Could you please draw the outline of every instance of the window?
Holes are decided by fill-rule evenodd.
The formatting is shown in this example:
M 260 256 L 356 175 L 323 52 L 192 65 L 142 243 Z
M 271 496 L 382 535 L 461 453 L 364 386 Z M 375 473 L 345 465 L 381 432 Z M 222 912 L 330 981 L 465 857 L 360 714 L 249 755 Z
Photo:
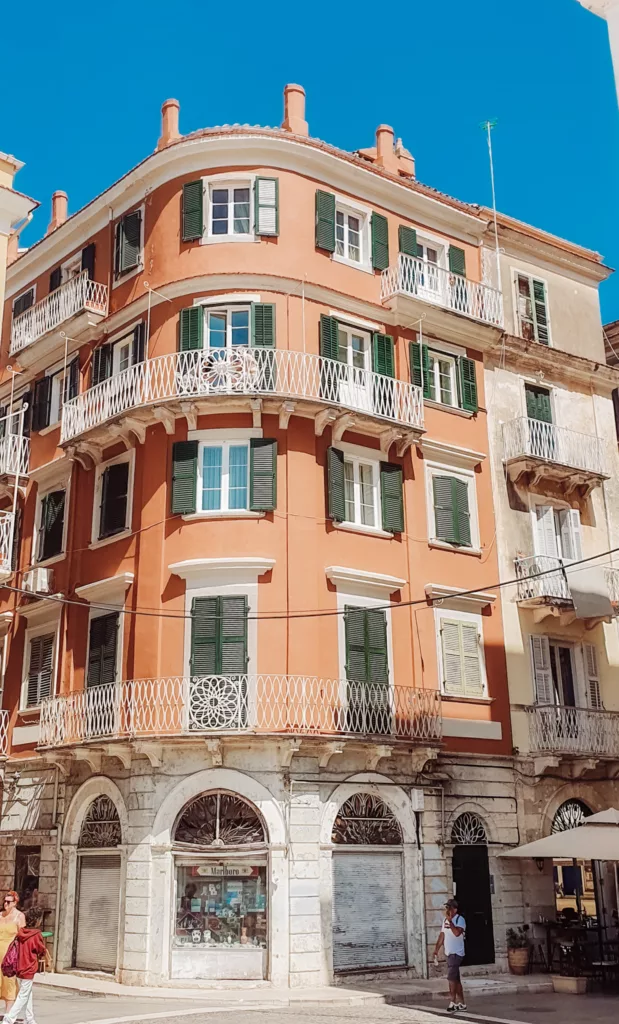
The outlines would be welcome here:
M 81 251 L 63 263 L 61 269 L 61 283 L 63 284 L 82 274 L 82 254 Z
M 205 444 L 201 445 L 201 456 L 198 486 L 199 510 L 203 512 L 239 510 L 248 508 L 249 443 L 241 443 Z
M 434 521 L 433 539 L 464 547 L 472 547 L 471 515 L 469 497 L 469 490 L 473 480 L 466 477 L 437 472 L 432 474 L 432 490 Z
M 143 233 L 143 208 L 130 212 L 120 219 L 116 226 L 115 249 L 115 274 L 117 278 L 141 267 L 142 263 Z
M 530 639 L 531 659 L 536 701 L 538 705 L 552 705 L 556 704 L 566 707 L 588 706 L 594 709 L 601 709 L 603 705 L 601 695 L 596 646 L 589 644 L 575 645 L 548 638 L 543 635 L 532 635 Z M 576 728 L 576 721 L 568 718 L 565 725 Z
M 392 722 L 386 613 L 383 609 L 366 608 L 346 605 L 344 611 L 345 653 L 345 668 L 347 681 L 347 714 L 346 729 L 351 732 L 377 734 L 387 734 L 391 732 Z
M 96 349 L 93 355 L 91 378 L 91 386 L 95 386 L 110 378 L 127 370 L 132 366 L 143 361 L 145 357 L 145 342 L 146 324 L 141 321 L 135 326 L 115 340 Z
M 389 265 L 388 222 L 386 217 L 361 206 L 354 206 L 332 193 L 317 190 L 315 198 L 315 241 L 316 247 L 332 254 L 336 260 L 366 269 L 385 270 Z
M 456 376 L 456 360 L 452 357 L 439 352 L 429 351 L 428 356 L 429 380 L 428 385 L 431 398 L 443 404 L 453 406 L 457 404 Z
M 31 287 L 13 300 L 12 312 L 13 318 L 16 318 L 25 312 L 34 304 L 35 296 L 35 291 L 34 287 Z
M 362 370 L 371 370 L 371 356 L 370 337 L 369 333 L 338 323 L 338 355 L 340 361 L 355 369 Z
M 478 412 L 478 402 L 476 368 L 475 361 L 463 355 L 445 351 L 415 342 L 410 342 L 410 363 L 412 383 L 423 389 L 424 398 L 430 401 L 435 401 L 451 407 L 458 407 L 469 412 Z
M 51 632 L 29 637 L 27 641 L 28 649 L 24 707 L 40 707 L 41 701 L 52 694 L 53 686 L 54 656 L 55 650 L 55 633 Z
M 115 682 L 118 676 L 118 639 L 120 620 L 120 614 L 116 612 L 109 614 L 101 615 L 91 619 L 89 630 L 89 643 L 86 685 L 90 687 Z
M 549 345 L 550 339 L 546 286 L 544 282 L 522 274 L 516 273 L 516 316 L 518 333 L 526 341 L 536 341 L 545 345 Z
M 551 397 L 549 389 L 529 384 L 525 384 L 525 397 L 527 414 L 528 418 L 549 423 L 553 423 Z
M 16 845 L 14 884 L 15 891 L 20 895 L 20 901 L 19 908 L 24 913 L 30 906 L 37 905 L 40 871 L 41 847 Z
M 355 215 L 339 208 L 336 212 L 336 255 L 358 263 L 362 262 L 362 238 L 361 234 L 362 222 L 359 215 Z
M 250 346 L 250 307 L 242 308 L 235 307 L 227 309 L 205 309 L 207 336 L 207 345 L 210 349 L 219 351 L 230 350 L 238 346 Z
M 36 544 L 36 560 L 41 562 L 61 554 L 64 550 L 65 514 L 66 491 L 62 488 L 42 495 L 39 501 L 38 534 Z
M 536 555 L 543 555 L 566 562 L 576 561 L 582 558 L 581 531 L 580 514 L 578 509 L 566 508 L 556 508 L 552 506 L 536 505 L 532 511 L 534 538 L 534 546 Z
M 248 607 L 246 596 L 217 596 L 213 597 L 195 597 L 192 602 L 191 613 L 191 639 L 190 672 L 192 677 L 229 674 L 236 675 L 246 673 L 248 661 L 247 631 Z
M 392 533 L 402 532 L 404 528 L 403 487 L 403 468 L 398 464 L 379 461 L 371 449 L 365 449 L 359 446 L 342 443 L 338 448 L 328 447 L 326 459 L 328 515 L 335 522 L 350 526 L 354 525 L 366 530 L 382 530 Z
M 120 458 L 106 465 L 98 474 L 95 495 L 95 505 L 98 510 L 98 521 L 93 532 L 93 540 L 110 538 L 130 528 L 130 492 L 132 481 L 133 460 L 131 456 L 121 456 Z
M 430 297 L 438 294 L 441 290 L 443 279 L 440 270 L 445 266 L 445 248 L 435 243 L 430 243 L 418 238 L 417 243 L 417 255 L 419 276 L 416 281 L 418 289 L 421 294 L 428 293 Z
M 379 523 L 377 479 L 378 475 L 378 462 L 365 462 L 360 459 L 350 457 L 344 458 L 345 508 L 345 522 L 354 523 L 375 528 Z
M 276 479 L 277 443 L 274 439 L 256 438 L 248 439 L 246 432 L 244 436 L 222 440 L 203 441 L 193 440 L 177 442 L 173 445 L 172 464 L 172 512 L 183 514 L 233 514 L 247 511 L 262 512 L 274 510 L 276 503 Z
M 482 652 L 481 622 L 477 616 L 458 616 L 453 613 L 439 616 L 438 620 L 441 679 L 443 691 L 446 695 L 470 697 L 482 697 L 485 692 L 485 676 Z
M 209 186 L 210 209 L 209 218 L 209 236 L 217 238 L 236 236 L 249 236 L 252 230 L 251 217 L 251 205 L 250 201 L 251 189 L 249 183 L 242 183 L 226 185 L 217 183 Z
M 49 371 L 44 377 L 35 382 L 32 421 L 32 430 L 42 430 L 60 421 L 63 404 L 77 396 L 79 388 L 79 360 L 76 358 L 64 368 Z

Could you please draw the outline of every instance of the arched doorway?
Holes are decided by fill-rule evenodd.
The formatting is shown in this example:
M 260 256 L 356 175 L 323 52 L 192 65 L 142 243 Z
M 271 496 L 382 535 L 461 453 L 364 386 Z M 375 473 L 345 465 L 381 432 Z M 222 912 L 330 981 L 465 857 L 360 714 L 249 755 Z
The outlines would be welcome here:
M 451 842 L 453 846 L 452 865 L 455 897 L 458 901 L 460 913 L 464 916 L 466 923 L 465 965 L 476 965 L 491 964 L 495 962 L 490 873 L 486 830 L 479 816 L 470 812 L 464 812 L 454 822 L 451 834 Z
M 333 854 L 333 965 L 336 972 L 366 968 L 406 966 L 407 962 L 406 928 L 402 857 L 403 835 L 400 825 L 390 808 L 376 796 L 358 792 L 343 803 L 333 824 L 332 841 L 336 848 Z
M 72 965 L 77 968 L 115 972 L 117 966 L 120 912 L 121 859 L 117 849 L 122 841 L 121 825 L 117 808 L 108 795 L 100 795 L 90 803 L 79 833 L 76 913 Z
M 268 963 L 268 838 L 263 820 L 254 806 L 236 794 L 219 790 L 203 794 L 190 801 L 181 812 L 173 830 L 176 893 L 172 951 L 172 977 L 210 979 L 266 979 Z
M 582 860 L 562 859 L 553 861 L 553 874 L 556 912 L 568 918 L 580 917 L 582 913 L 591 918 L 597 918 L 597 898 L 594 862 Z M 572 798 L 563 802 L 557 810 L 552 820 L 551 833 L 557 833 L 580 826 L 593 811 L 580 799 Z

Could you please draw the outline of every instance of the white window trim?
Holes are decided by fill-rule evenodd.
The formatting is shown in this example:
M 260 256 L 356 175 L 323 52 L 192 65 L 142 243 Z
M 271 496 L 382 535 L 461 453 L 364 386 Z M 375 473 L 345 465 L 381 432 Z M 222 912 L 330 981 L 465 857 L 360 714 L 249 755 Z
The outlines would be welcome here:
M 258 293 L 227 293 L 219 295 L 194 298 L 192 306 L 227 306 L 250 305 L 261 302 L 261 295 Z
M 380 490 L 380 462 L 385 460 L 385 454 L 378 449 L 366 447 L 352 443 L 340 441 L 334 444 L 335 448 L 342 451 L 346 457 L 353 460 L 376 463 L 377 497 L 378 508 L 377 515 L 377 521 L 378 525 L 374 527 L 345 521 L 332 523 L 333 528 L 345 531 L 378 537 L 383 539 L 394 540 L 394 534 L 382 529 L 381 501 Z
M 264 432 L 262 428 L 220 428 L 211 430 L 200 430 L 188 431 L 187 440 L 196 440 L 201 443 L 206 442 L 220 443 L 225 442 L 239 442 L 248 441 L 253 438 L 263 438 Z M 188 522 L 205 519 L 221 519 L 240 518 L 253 519 L 264 518 L 266 512 L 239 509 L 228 511 L 215 510 L 203 512 L 188 513 L 182 516 L 182 520 Z M 200 450 L 199 448 L 198 461 L 200 458 Z
M 483 689 L 479 698 L 471 697 L 471 695 L 461 694 L 461 700 L 488 699 L 488 692 L 483 625 L 483 618 L 481 614 L 442 607 L 435 607 L 434 611 L 437 652 L 438 681 L 441 694 L 457 700 L 459 695 L 452 693 L 446 694 L 445 687 L 441 631 L 441 620 L 446 619 L 454 621 L 461 621 L 475 624 L 478 630 L 479 642 L 480 669 Z
M 252 312 L 250 303 L 244 301 L 237 304 L 203 304 L 203 338 L 204 342 L 203 351 L 208 352 L 212 351 L 217 352 L 224 351 L 231 353 L 237 350 L 249 350 L 252 346 Z M 231 332 L 230 313 L 248 311 L 248 346 L 232 346 L 231 341 Z M 211 348 L 210 344 L 208 316 L 212 313 L 225 313 L 227 318 L 226 323 L 226 344 L 225 349 L 217 347 Z
M 598 659 L 598 669 L 599 671 L 600 646 L 587 639 L 577 640 L 555 635 L 548 635 L 548 647 L 565 647 L 570 649 L 573 674 L 575 705 L 576 709 L 585 709 L 589 707 L 588 697 L 586 668 L 583 647 L 583 643 L 589 643 L 595 648 Z M 531 661 L 532 684 L 535 704 L 535 680 L 534 667 Z M 558 698 L 558 695 L 554 689 L 554 679 L 552 679 L 553 691 Z M 559 706 L 565 706 L 559 702 Z
M 448 267 L 448 251 L 450 243 L 446 239 L 425 230 L 417 230 L 417 244 L 420 245 L 433 248 L 437 250 L 438 260 L 436 267 L 440 270 L 446 270 Z M 422 260 L 422 256 L 417 258 Z
M 50 689 L 50 697 L 56 696 L 60 631 L 60 606 L 53 616 L 34 626 L 26 628 L 25 632 L 24 647 L 22 663 L 22 683 L 20 691 L 19 709 L 20 713 L 31 713 L 40 709 L 40 705 L 27 706 L 27 698 L 28 676 L 30 664 L 30 643 L 33 638 L 53 633 L 54 639 L 52 662 L 52 677 Z
M 73 278 L 67 278 L 67 272 L 78 263 L 79 265 L 79 271 L 77 275 L 75 274 L 72 276 L 79 276 L 82 268 L 82 250 L 80 250 L 61 263 L 61 285 Z
M 549 383 L 532 378 L 530 379 L 521 378 L 521 398 L 523 410 L 523 417 L 528 419 L 526 396 L 526 387 L 528 386 L 548 391 L 551 407 L 552 421 L 552 425 L 557 425 L 556 420 L 556 410 L 555 393 L 556 389 Z
M 247 479 L 246 488 L 248 505 L 250 497 L 250 447 L 248 439 L 237 439 L 215 440 L 211 438 L 199 442 L 197 466 L 196 503 L 201 504 L 202 498 L 203 476 L 203 455 L 205 448 L 222 448 L 222 471 L 221 476 L 220 499 L 222 504 L 225 496 L 226 505 L 229 500 L 229 451 L 231 446 L 247 445 Z M 200 507 L 199 514 L 200 518 L 210 518 L 214 516 L 235 517 L 239 514 L 243 516 L 252 511 L 248 508 L 232 509 L 227 507 L 211 510 L 205 510 Z
M 112 290 L 144 271 L 144 250 L 145 228 L 145 204 L 143 203 L 135 207 L 131 207 L 118 216 L 114 230 L 114 246 L 112 254 L 112 260 L 115 260 L 116 244 L 116 232 L 121 221 L 127 216 L 136 212 L 141 211 L 140 229 L 140 259 L 137 267 L 123 274 L 117 275 L 115 268 L 112 274 Z
M 430 546 L 443 548 L 466 554 L 480 555 L 481 551 L 475 474 L 474 471 L 439 462 L 424 460 L 426 481 L 426 498 L 428 533 L 428 539 Z M 468 489 L 471 535 L 471 547 L 452 544 L 435 537 L 435 523 L 433 489 L 433 476 L 448 475 L 461 479 L 467 484 Z
M 60 479 L 53 483 L 46 483 L 45 488 L 38 488 L 35 510 L 35 517 L 32 538 L 31 565 L 35 567 L 48 567 L 61 561 L 66 557 L 69 511 L 71 487 L 71 475 L 67 477 Z M 65 490 L 65 501 L 63 522 L 62 549 L 59 554 L 40 561 L 36 557 L 38 549 L 42 500 L 49 494 L 57 490 Z
M 200 244 L 216 244 L 228 242 L 239 243 L 256 242 L 258 238 L 255 233 L 254 212 L 254 188 L 257 175 L 240 172 L 231 172 L 227 174 L 210 175 L 201 179 L 203 184 L 203 234 L 200 240 Z M 242 187 L 243 183 L 249 186 L 249 233 L 243 234 L 211 235 L 211 186 L 225 187 L 227 183 L 231 187 Z
M 371 256 L 371 219 L 372 209 L 340 194 L 335 194 L 335 215 L 338 211 L 360 217 L 360 239 L 362 260 L 358 262 L 339 255 L 334 251 L 331 255 L 332 260 L 346 266 L 372 274 L 374 273 Z
M 335 319 L 344 327 L 349 327 L 363 330 L 371 334 L 378 333 L 384 333 L 384 326 L 374 321 L 370 321 L 335 309 L 329 309 L 329 315 Z
M 35 283 L 23 289 L 16 295 L 12 298 L 11 313 L 11 318 L 14 319 L 14 307 L 16 302 L 24 295 L 30 291 L 34 292 L 33 293 L 33 302 L 31 308 L 36 304 L 36 283 Z
M 370 466 L 372 473 L 372 486 L 373 508 L 375 525 L 365 524 L 355 519 L 345 519 L 342 523 L 350 527 L 355 527 L 364 532 L 384 532 L 379 525 L 381 521 L 380 478 L 380 463 L 376 458 L 370 458 L 344 453 L 344 461 L 353 465 L 354 493 L 354 514 L 360 514 L 361 510 L 359 472 L 360 465 Z
M 535 280 L 539 281 L 544 284 L 546 301 L 548 340 L 546 347 L 553 347 L 551 316 L 550 312 L 549 293 L 550 295 L 548 280 L 540 274 L 534 273 L 510 265 L 510 271 L 512 276 L 513 312 L 513 316 L 514 336 L 523 340 L 520 331 L 518 276 L 527 277 L 531 283 Z M 541 344 L 536 341 L 535 344 Z
M 135 468 L 135 450 L 133 448 L 109 460 L 96 466 L 93 502 L 90 549 L 94 549 L 108 545 L 116 541 L 124 539 L 132 534 L 132 521 L 134 486 Z M 100 520 L 100 510 L 103 480 L 103 474 L 109 467 L 126 461 L 129 465 L 127 503 L 125 519 L 125 529 L 109 537 L 99 538 Z
M 448 362 L 450 366 L 450 376 L 452 396 L 453 401 L 450 403 L 444 402 L 438 396 L 440 393 L 440 380 L 436 380 L 440 375 L 432 370 L 433 383 L 436 397 L 432 400 L 434 404 L 446 409 L 460 409 L 460 404 L 457 357 L 452 354 L 452 353 L 435 348 L 429 344 L 428 347 L 428 358 L 442 359 Z

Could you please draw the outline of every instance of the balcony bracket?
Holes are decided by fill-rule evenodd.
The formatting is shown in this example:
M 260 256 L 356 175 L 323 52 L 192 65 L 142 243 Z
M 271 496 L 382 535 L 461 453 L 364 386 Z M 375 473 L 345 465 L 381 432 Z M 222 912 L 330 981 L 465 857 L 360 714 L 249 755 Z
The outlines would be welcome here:
M 560 758 L 554 755 L 549 755 L 545 756 L 534 757 L 533 764 L 534 775 L 539 778 L 545 774 L 548 769 L 555 769 L 559 767 L 560 763 Z
M 398 440 L 397 446 L 396 450 L 398 457 L 404 457 L 409 449 L 415 442 L 419 436 L 412 432 L 408 432 Z
M 337 419 L 338 415 L 337 411 L 331 408 L 327 408 L 318 413 L 315 418 L 315 436 L 321 437 L 327 425 L 332 423 Z
M 438 750 L 431 748 L 418 748 L 411 751 L 411 768 L 413 773 L 419 774 L 428 769 L 429 763 L 437 760 L 438 756 Z
M 224 755 L 223 746 L 221 740 L 217 738 L 206 738 L 206 746 L 211 756 L 212 766 L 215 767 L 222 767 Z
M 288 401 L 281 404 L 279 411 L 279 430 L 287 430 L 290 418 L 296 407 L 296 403 Z
M 102 450 L 100 447 L 88 442 L 81 441 L 79 444 L 68 446 L 66 450 L 68 458 L 75 461 L 78 461 L 85 470 L 90 470 L 95 466 L 99 465 L 102 460 Z
M 611 781 L 616 781 L 619 777 L 619 761 L 606 763 L 605 767 L 606 773 L 608 777 Z
M 376 745 L 369 753 L 365 765 L 365 769 L 368 771 L 374 771 L 381 759 L 392 757 L 392 748 L 385 745 Z
M 124 417 L 120 422 L 120 428 L 119 432 L 123 438 L 128 438 L 128 434 L 134 434 L 138 441 L 142 446 L 145 442 L 146 428 L 146 424 L 133 417 Z M 130 440 L 127 440 L 127 447 L 133 447 Z
M 103 754 L 110 758 L 117 758 L 122 764 L 123 768 L 130 771 L 132 758 L 132 750 L 130 745 L 126 744 L 108 744 L 101 748 Z
M 344 753 L 344 744 L 333 742 L 325 745 L 320 752 L 318 760 L 319 767 L 325 769 L 327 768 L 332 757 Z
M 153 409 L 153 416 L 155 420 L 163 423 L 166 434 L 171 435 L 175 434 L 175 416 L 169 408 L 165 406 L 158 406 Z
M 187 421 L 188 430 L 197 430 L 197 420 L 198 412 L 196 403 L 184 401 L 180 403 L 180 408 Z
M 401 431 L 392 427 L 382 430 L 379 437 L 380 445 L 380 449 L 383 454 L 388 455 L 391 445 L 402 436 Z
M 260 428 L 262 420 L 262 405 L 263 407 L 262 399 L 253 399 L 249 401 L 252 414 L 252 424 L 254 428 Z
M 347 430 L 352 429 L 356 421 L 355 414 L 345 413 L 339 416 L 334 423 L 332 429 L 332 439 L 334 443 L 341 441 L 343 435 Z
M 48 763 L 57 768 L 65 779 L 69 777 L 71 766 L 71 756 L 66 757 L 46 751 L 44 754 L 44 760 Z
M 599 763 L 598 758 L 584 758 L 574 762 L 571 767 L 571 775 L 572 779 L 577 780 L 583 777 L 588 772 L 595 770 Z
M 102 770 L 102 754 L 100 750 L 84 747 L 73 750 L 73 755 L 76 761 L 86 761 L 94 774 L 100 774 Z
M 289 740 L 285 745 L 282 745 L 281 752 L 281 758 L 280 762 L 282 767 L 290 767 L 294 755 L 300 750 L 301 744 L 301 740 L 299 739 Z
M 137 754 L 145 756 L 149 761 L 152 768 L 161 768 L 163 763 L 163 749 L 161 744 L 144 742 L 135 742 L 134 749 Z

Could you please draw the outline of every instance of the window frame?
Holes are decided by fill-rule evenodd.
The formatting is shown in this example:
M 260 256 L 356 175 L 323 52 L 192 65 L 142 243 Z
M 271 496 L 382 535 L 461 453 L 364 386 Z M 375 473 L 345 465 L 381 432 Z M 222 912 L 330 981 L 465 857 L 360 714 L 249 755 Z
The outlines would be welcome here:
M 372 263 L 371 220 L 372 209 L 335 193 L 335 224 L 336 248 L 331 255 L 332 260 L 343 265 L 374 274 Z M 338 213 L 343 213 L 345 217 L 351 215 L 359 218 L 360 222 L 359 238 L 361 259 L 357 261 L 350 258 L 346 255 L 337 254 L 337 219 Z
M 426 476 L 426 485 L 427 531 L 429 546 L 452 550 L 465 554 L 479 556 L 481 552 L 481 542 L 480 537 L 476 482 L 474 470 L 432 460 L 424 459 Z M 433 477 L 447 475 L 461 480 L 467 485 L 470 522 L 471 546 L 458 545 L 441 539 L 436 536 L 436 524 L 433 488 Z
M 126 616 L 122 613 L 126 602 L 123 596 L 122 604 L 116 612 L 111 608 L 101 609 L 89 609 L 86 650 L 84 667 L 83 687 L 84 691 L 97 689 L 96 685 L 88 688 L 88 672 L 91 638 L 91 624 L 96 619 L 105 617 L 111 614 L 118 614 L 118 619 L 115 676 L 115 683 L 122 682 L 123 673 L 124 621 Z M 114 684 L 101 684 L 105 686 Z
M 342 525 L 358 528 L 363 531 L 383 533 L 381 522 L 380 467 L 380 459 L 374 459 L 361 455 L 353 454 L 344 450 L 344 462 L 345 484 L 346 489 L 346 464 L 353 466 L 353 512 L 355 519 L 344 518 Z M 374 524 L 364 523 L 361 519 L 361 493 L 360 466 L 370 467 L 372 474 L 372 504 L 374 515 Z M 345 496 L 345 507 L 348 503 Z
M 15 318 L 14 308 L 17 301 L 29 292 L 32 291 L 33 296 L 33 300 L 30 306 L 23 312 L 28 312 L 36 303 L 36 282 L 31 285 L 23 289 L 11 299 L 11 321 L 13 322 Z
M 209 440 L 203 439 L 199 440 L 198 453 L 196 505 L 196 514 L 201 517 L 222 515 L 227 516 L 242 515 L 251 511 L 249 507 L 250 487 L 250 446 L 249 439 L 219 439 Z M 206 509 L 202 508 L 203 482 L 203 467 L 204 451 L 208 448 L 222 448 L 220 499 L 221 503 L 225 492 L 226 502 L 226 507 L 221 506 L 217 509 Z M 231 447 L 245 447 L 247 451 L 247 462 L 246 495 L 247 507 L 237 509 L 229 507 L 229 465 L 230 451 Z
M 93 497 L 93 507 L 91 529 L 91 541 L 88 548 L 93 549 L 105 546 L 131 535 L 132 527 L 135 466 L 135 449 L 133 448 L 111 459 L 107 460 L 96 467 Z M 125 462 L 129 464 L 127 492 L 127 503 L 125 513 L 125 527 L 120 531 L 105 537 L 100 537 L 101 519 L 101 503 L 104 473 L 110 466 Z
M 544 285 L 548 340 L 547 343 L 539 341 L 537 336 L 531 340 L 535 343 L 547 347 L 553 347 L 551 319 L 549 297 L 549 287 L 548 280 L 541 275 L 530 273 L 517 267 L 512 267 L 512 284 L 514 308 L 514 326 L 515 336 L 526 341 L 521 328 L 521 317 L 519 307 L 519 296 L 518 278 L 522 277 L 527 279 L 529 283 L 531 302 L 534 303 L 533 292 L 533 282 L 538 281 Z M 534 319 L 535 332 L 537 335 L 537 325 Z
M 255 226 L 254 193 L 256 175 L 238 172 L 227 174 L 208 176 L 202 178 L 204 185 L 204 195 L 203 220 L 204 228 L 200 244 L 216 244 L 224 242 L 242 243 L 256 241 Z M 245 233 L 232 233 L 217 235 L 212 233 L 212 203 L 211 195 L 213 188 L 227 188 L 228 190 L 247 186 L 249 193 L 249 231 Z
M 358 590 L 352 585 L 344 589 L 337 586 L 337 609 L 339 613 L 337 617 L 338 643 L 338 677 L 341 682 L 339 693 L 344 703 L 343 707 L 347 705 L 346 637 L 344 612 L 347 606 L 355 606 L 362 609 L 380 609 L 384 611 L 386 622 L 387 646 L 388 691 L 393 694 L 395 684 L 392 624 L 392 609 L 393 603 L 390 595 L 382 594 L 369 595 L 361 584 Z
M 114 244 L 112 254 L 112 263 L 113 267 L 112 280 L 112 289 L 116 288 L 124 282 L 144 271 L 145 216 L 145 202 L 134 206 L 132 206 L 119 215 L 114 228 Z M 117 232 L 122 221 L 128 216 L 137 212 L 141 212 L 140 225 L 140 258 L 137 266 L 129 270 L 122 272 L 116 270 L 115 262 L 116 256 Z
M 66 558 L 67 550 L 68 518 L 70 495 L 70 477 L 67 479 L 63 478 L 54 483 L 49 483 L 42 489 L 38 489 L 35 510 L 35 517 L 32 538 L 31 562 L 34 567 L 47 567 Z M 38 560 L 39 539 L 41 532 L 41 517 L 43 500 L 51 493 L 64 490 L 65 495 L 63 521 L 62 547 L 60 552 L 45 559 Z
M 345 363 L 341 360 L 342 364 L 347 366 L 351 370 L 360 370 L 364 372 L 372 371 L 372 346 L 373 332 L 367 329 L 355 326 L 349 323 L 342 321 L 338 321 L 338 354 L 341 348 L 339 341 L 339 336 L 340 332 L 346 334 L 347 338 L 346 350 L 347 358 Z M 351 342 L 353 335 L 360 337 L 362 336 L 365 343 L 364 352 L 364 367 L 355 367 L 353 360 L 353 350 Z
M 31 650 L 31 640 L 37 637 L 49 635 L 53 635 L 52 674 L 49 697 L 55 697 L 57 688 L 59 642 L 60 615 L 58 614 L 53 618 L 32 626 L 26 626 L 22 662 L 22 680 L 19 699 L 19 712 L 26 714 L 40 710 L 41 704 L 27 705 L 28 680 L 30 668 Z
M 442 398 L 436 397 L 440 392 L 440 370 L 431 369 L 432 382 L 435 393 L 435 398 L 426 400 L 436 404 L 444 408 L 462 410 L 460 396 L 460 391 L 458 375 L 458 356 L 453 354 L 428 345 L 428 358 L 429 364 L 433 359 L 440 359 L 445 360 L 449 363 L 450 369 L 450 379 L 453 399 L 451 403 L 445 402 Z M 437 386 L 437 377 L 439 382 Z
M 569 513 L 569 532 L 574 549 L 582 546 L 582 520 L 579 509 L 566 504 L 551 501 L 547 500 L 535 500 L 530 509 L 532 537 L 532 549 L 535 557 L 556 557 L 558 562 L 563 566 L 568 566 L 579 559 L 568 558 L 563 552 L 563 541 L 559 519 L 561 513 Z M 539 521 L 537 515 L 537 508 L 551 508 L 553 512 L 553 525 L 555 541 L 556 555 L 549 555 L 539 550 Z M 572 512 L 578 512 L 579 524 L 579 532 L 574 530 Z
M 239 304 L 215 305 L 202 305 L 203 313 L 203 351 L 210 352 L 225 352 L 229 354 L 237 350 L 247 351 L 252 348 L 252 305 L 244 302 Z M 226 348 L 216 347 L 211 347 L 210 339 L 209 316 L 214 313 L 226 313 Z M 232 332 L 231 315 L 235 312 L 248 312 L 248 340 L 247 345 L 232 346 Z
M 65 284 L 69 281 L 80 275 L 82 271 L 82 250 L 80 250 L 61 263 L 61 286 Z M 71 269 L 77 267 L 78 267 L 77 271 L 68 276 Z
M 434 612 L 437 653 L 438 682 L 442 697 L 458 701 L 484 701 L 488 699 L 488 683 L 485 654 L 485 641 L 483 629 L 483 618 L 481 613 L 453 609 L 444 605 L 435 607 Z M 482 685 L 482 692 L 478 695 L 456 694 L 446 691 L 442 636 L 442 628 L 441 624 L 443 619 L 450 621 L 460 621 L 476 625 L 478 634 L 478 643 L 480 670 Z

